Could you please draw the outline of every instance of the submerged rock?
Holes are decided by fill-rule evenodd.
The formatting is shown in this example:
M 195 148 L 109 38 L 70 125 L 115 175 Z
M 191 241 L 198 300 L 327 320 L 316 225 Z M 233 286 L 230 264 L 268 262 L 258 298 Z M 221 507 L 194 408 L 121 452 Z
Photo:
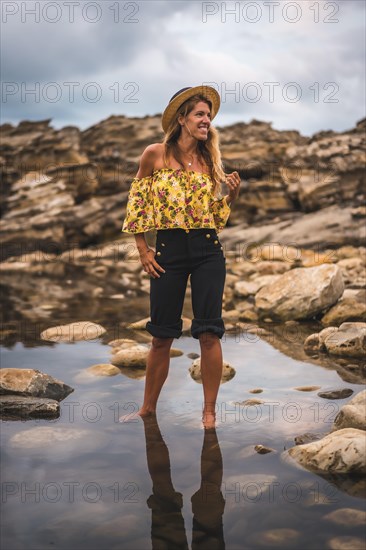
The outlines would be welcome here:
M 320 392 L 319 391 L 317 395 L 322 398 L 334 400 L 347 398 L 353 394 L 353 390 L 349 388 L 340 388 L 342 389 L 329 390 Z
M 197 382 L 202 383 L 200 357 L 193 362 L 193 363 L 189 370 L 191 377 Z M 223 368 L 221 380 L 221 383 L 224 383 L 230 380 L 235 376 L 236 372 L 234 368 L 230 366 L 229 362 L 223 361 Z
M 91 366 L 86 369 L 87 372 L 95 376 L 114 376 L 118 374 L 121 372 L 119 368 L 111 364 L 97 364 Z

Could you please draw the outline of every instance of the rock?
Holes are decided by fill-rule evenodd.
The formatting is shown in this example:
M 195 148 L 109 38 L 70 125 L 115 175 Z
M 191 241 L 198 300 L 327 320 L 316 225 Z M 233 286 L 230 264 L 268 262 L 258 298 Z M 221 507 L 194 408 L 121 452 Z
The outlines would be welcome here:
M 112 364 L 118 367 L 143 368 L 147 367 L 146 366 L 146 362 L 149 352 L 149 348 L 142 349 L 135 347 L 124 349 L 113 355 L 111 360 Z
M 70 342 L 90 340 L 94 340 L 102 335 L 106 332 L 105 328 L 95 323 L 86 321 L 82 321 L 69 324 L 48 328 L 40 334 L 41 339 L 54 342 Z
M 114 376 L 121 373 L 120 369 L 117 367 L 111 364 L 97 364 L 95 365 L 91 365 L 93 366 L 87 368 L 86 371 L 95 376 Z
M 283 458 L 286 460 L 288 456 L 295 460 L 301 466 L 313 472 L 320 474 L 366 474 L 366 466 L 364 458 L 366 451 L 366 440 L 364 431 L 352 428 L 341 429 L 329 434 L 320 440 L 306 444 L 293 447 L 283 453 Z
M 255 444 L 254 450 L 259 454 L 267 454 L 271 452 L 275 452 L 275 450 L 266 446 L 264 446 L 260 444 L 256 445 Z
M 108 345 L 112 347 L 112 348 L 117 347 L 123 347 L 121 346 L 130 347 L 138 344 L 139 343 L 132 339 L 122 338 L 120 339 L 115 339 L 109 342 L 108 341 Z
M 325 264 L 320 266 L 305 268 L 295 268 L 283 274 L 273 283 L 261 288 L 255 297 L 255 303 L 260 317 L 264 318 L 268 316 L 274 320 L 306 319 L 311 318 L 333 305 L 343 293 L 344 286 L 340 269 L 335 265 Z
M 202 383 L 201 372 L 200 357 L 195 359 L 191 366 L 189 370 L 191 377 L 197 382 Z M 227 381 L 231 380 L 235 376 L 236 372 L 234 368 L 230 366 L 230 364 L 223 360 L 223 370 L 222 372 L 221 383 L 229 382 Z
M 26 397 L 19 395 L 0 395 L 0 417 L 4 420 L 12 420 L 38 418 L 58 418 L 60 413 L 60 406 L 58 401 L 46 398 Z
M 296 445 L 300 445 L 314 441 L 315 441 L 319 440 L 322 436 L 321 434 L 307 433 L 303 434 L 295 437 L 294 440 Z
M 319 338 L 319 333 L 315 333 L 310 335 L 309 335 L 306 339 L 304 343 L 304 351 L 309 354 L 311 354 L 319 350 L 320 345 Z
M 260 405 L 264 403 L 264 401 L 260 399 L 252 398 L 250 399 L 248 399 L 242 402 L 235 402 L 238 404 L 242 406 L 251 406 Z
M 180 356 L 184 354 L 182 350 L 175 348 L 170 348 L 170 357 L 176 357 Z
M 325 342 L 326 339 L 332 334 L 338 331 L 338 326 L 330 326 L 326 328 L 325 328 L 318 333 L 319 339 L 319 346 L 320 350 L 325 351 L 326 351 Z
M 324 339 L 324 345 L 329 354 L 340 356 L 348 356 L 357 358 L 361 358 L 365 357 L 366 351 L 366 323 L 357 322 L 351 323 L 342 323 L 337 332 L 334 332 Z
M 256 389 L 249 390 L 248 389 L 249 393 L 255 394 L 262 393 L 263 391 L 263 389 L 259 388 L 254 388 Z
M 364 300 L 363 301 L 355 298 L 344 298 L 339 301 L 327 311 L 327 313 L 322 317 L 321 321 L 323 325 L 339 325 L 344 322 L 351 321 L 366 321 L 366 304 Z
M 366 430 L 366 390 L 363 390 L 355 396 L 347 403 L 343 406 L 336 416 L 333 424 L 332 431 L 339 430 L 345 428 L 354 428 L 360 430 Z
M 192 359 L 196 359 L 200 357 L 199 354 L 198 354 L 194 352 L 190 352 L 192 353 L 188 353 L 187 356 L 188 358 Z
M 305 392 L 310 392 L 315 391 L 321 388 L 319 387 L 321 386 L 317 386 L 313 385 L 315 386 L 303 386 L 295 387 L 294 390 Z
M 30 369 L 6 368 L 0 370 L 0 395 L 15 395 L 39 397 L 52 399 L 58 401 L 62 400 L 75 390 L 61 381 L 60 381 L 38 370 Z
M 361 538 L 350 536 L 340 536 L 330 539 L 327 543 L 327 547 L 331 550 L 365 550 L 365 541 Z
M 322 398 L 335 400 L 336 399 L 344 399 L 352 395 L 353 394 L 353 390 L 349 388 L 342 388 L 340 389 L 330 390 L 319 392 L 317 395 Z
M 362 526 L 366 524 L 366 511 L 353 508 L 340 508 L 333 511 L 322 518 L 338 525 L 342 525 L 348 527 Z
M 259 286 L 257 285 L 255 281 L 247 282 L 249 281 L 239 281 L 234 284 L 234 294 L 239 297 L 246 297 L 251 295 L 255 295 L 259 289 Z

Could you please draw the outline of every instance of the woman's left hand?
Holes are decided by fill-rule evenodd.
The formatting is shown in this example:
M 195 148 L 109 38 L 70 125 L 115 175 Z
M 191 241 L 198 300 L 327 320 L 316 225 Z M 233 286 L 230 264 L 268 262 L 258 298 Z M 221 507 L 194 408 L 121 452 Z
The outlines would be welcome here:
M 239 175 L 237 171 L 235 171 L 230 174 L 227 174 L 226 177 L 225 182 L 229 190 L 228 197 L 229 201 L 232 202 L 232 201 L 237 199 L 239 194 L 240 188 L 240 182 L 241 180 Z

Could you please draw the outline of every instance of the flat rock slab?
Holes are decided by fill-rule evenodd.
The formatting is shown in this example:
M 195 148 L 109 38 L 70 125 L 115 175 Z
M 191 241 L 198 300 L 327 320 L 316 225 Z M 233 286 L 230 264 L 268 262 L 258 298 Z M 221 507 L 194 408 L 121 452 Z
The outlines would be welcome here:
M 60 414 L 60 406 L 58 401 L 52 399 L 35 397 L 25 397 L 18 395 L 0 395 L 0 417 L 4 420 L 20 420 L 38 418 L 58 418 Z

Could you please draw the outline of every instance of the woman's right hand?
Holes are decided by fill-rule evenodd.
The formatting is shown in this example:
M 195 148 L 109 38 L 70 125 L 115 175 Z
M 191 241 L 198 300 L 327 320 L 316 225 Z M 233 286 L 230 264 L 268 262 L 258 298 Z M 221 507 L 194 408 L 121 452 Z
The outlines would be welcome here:
M 161 272 L 165 273 L 165 271 L 155 260 L 155 251 L 149 247 L 146 251 L 140 253 L 140 260 L 143 267 L 144 271 L 155 278 L 161 278 L 157 270 L 161 271 Z

